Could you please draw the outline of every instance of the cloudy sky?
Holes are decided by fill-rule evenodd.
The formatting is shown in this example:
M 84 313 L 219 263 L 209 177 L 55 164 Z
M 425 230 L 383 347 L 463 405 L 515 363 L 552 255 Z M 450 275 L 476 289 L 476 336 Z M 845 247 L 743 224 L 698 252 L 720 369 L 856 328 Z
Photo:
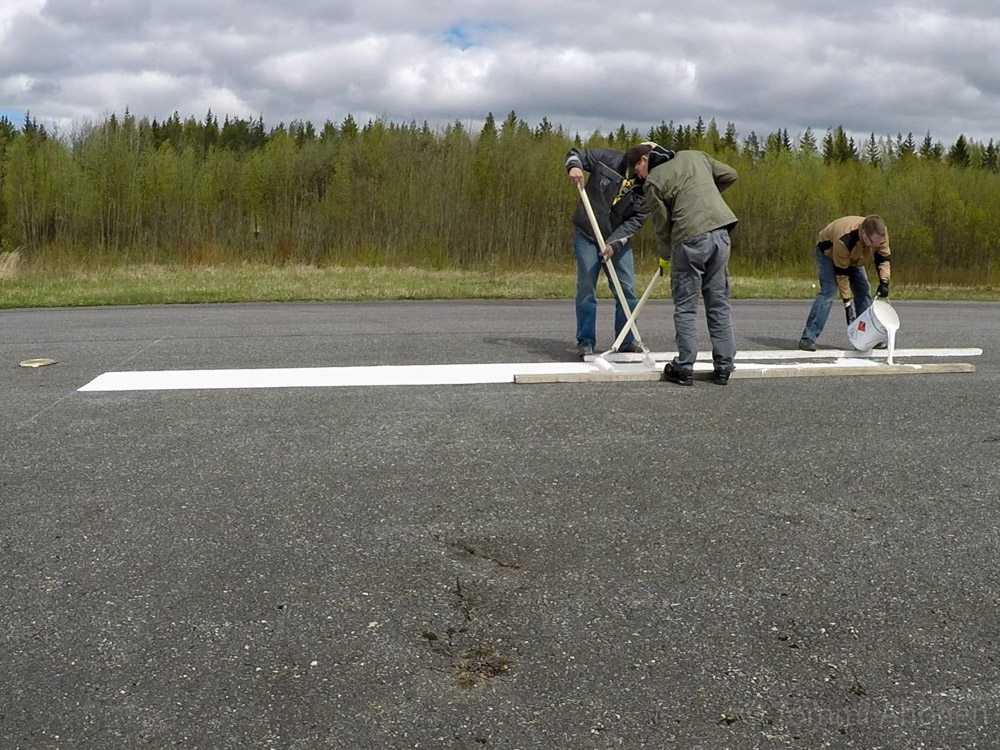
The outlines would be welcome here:
M 810 126 L 817 135 L 840 124 L 851 134 L 927 134 L 949 146 L 960 133 L 978 141 L 1000 140 L 1000 4 L 995 0 L 910 0 L 876 3 L 869 0 L 671 0 L 667 2 L 624 0 L 235 0 L 1 0 L 0 5 L 0 112 L 20 126 L 26 110 L 41 123 L 64 129 L 126 111 L 162 121 L 176 111 L 183 117 L 263 117 L 267 128 L 294 120 L 339 124 L 349 112 L 360 124 L 378 116 L 394 122 L 427 121 L 436 126 L 457 120 L 477 130 L 490 111 L 500 120 L 512 110 L 534 127 L 543 117 L 573 133 L 636 127 L 642 132 L 661 121 L 734 123 L 741 137 L 787 128 L 792 138 Z

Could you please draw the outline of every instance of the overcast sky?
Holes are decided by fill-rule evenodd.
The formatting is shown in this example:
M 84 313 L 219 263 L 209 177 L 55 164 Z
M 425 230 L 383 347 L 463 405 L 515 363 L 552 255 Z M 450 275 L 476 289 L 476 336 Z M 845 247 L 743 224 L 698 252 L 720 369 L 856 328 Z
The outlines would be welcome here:
M 810 126 L 818 136 L 840 124 L 851 134 L 913 135 L 919 142 L 927 132 L 948 146 L 961 134 L 983 142 L 1000 139 L 1000 4 L 995 0 L 908 0 L 896 3 L 865 0 L 674 0 L 659 2 L 622 0 L 257 0 L 0 0 L 0 112 L 20 125 L 26 111 L 43 124 L 64 130 L 122 112 L 162 120 L 172 115 L 263 118 L 267 129 L 294 120 L 339 124 L 349 112 L 361 124 L 372 118 L 439 125 L 457 120 L 478 130 L 489 111 L 500 121 L 512 110 L 534 127 L 544 117 L 573 134 L 616 129 L 621 124 L 645 132 L 660 121 L 734 123 L 741 138 L 786 128 L 793 138 Z

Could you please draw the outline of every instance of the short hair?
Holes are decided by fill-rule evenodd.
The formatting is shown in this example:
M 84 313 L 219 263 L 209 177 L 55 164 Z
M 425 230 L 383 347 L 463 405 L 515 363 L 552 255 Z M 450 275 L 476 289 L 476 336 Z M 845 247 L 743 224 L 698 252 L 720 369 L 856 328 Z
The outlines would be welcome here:
M 626 165 L 629 170 L 634 170 L 636 164 L 640 161 L 642 157 L 649 154 L 652 150 L 654 144 L 648 142 L 644 142 L 633 147 L 626 153 Z
M 863 220 L 860 227 L 867 235 L 877 235 L 884 238 L 886 234 L 886 226 L 884 220 L 878 215 L 868 215 Z

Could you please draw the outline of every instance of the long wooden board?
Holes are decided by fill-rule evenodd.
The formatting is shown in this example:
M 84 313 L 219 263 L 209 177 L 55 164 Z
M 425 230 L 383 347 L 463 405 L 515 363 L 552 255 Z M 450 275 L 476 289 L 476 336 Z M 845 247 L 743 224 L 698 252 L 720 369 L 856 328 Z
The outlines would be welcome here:
M 837 349 L 819 349 L 814 352 L 793 349 L 791 350 L 760 350 L 738 351 L 735 358 L 735 362 L 749 362 L 779 360 L 839 359 L 845 358 L 868 359 L 888 359 L 887 349 L 878 349 L 861 352 L 861 351 Z M 983 354 L 982 348 L 918 348 L 894 349 L 894 358 L 929 358 L 978 356 Z M 645 355 L 613 352 L 599 355 L 588 356 L 585 361 L 594 361 L 600 359 L 613 363 L 638 363 L 643 361 Z M 677 352 L 649 352 L 655 361 L 664 363 L 672 360 Z M 698 356 L 698 361 L 711 361 L 711 353 L 702 351 Z
M 731 374 L 731 379 L 794 377 L 870 376 L 883 375 L 908 375 L 975 372 L 975 368 L 971 363 L 950 363 L 854 365 L 827 365 L 823 364 L 797 365 L 772 365 L 750 364 L 740 366 Z M 516 373 L 513 381 L 518 384 L 604 382 L 659 381 L 663 379 L 662 370 L 612 370 L 596 369 L 591 372 L 580 372 Z M 697 380 L 711 379 L 711 372 L 696 372 L 693 377 Z

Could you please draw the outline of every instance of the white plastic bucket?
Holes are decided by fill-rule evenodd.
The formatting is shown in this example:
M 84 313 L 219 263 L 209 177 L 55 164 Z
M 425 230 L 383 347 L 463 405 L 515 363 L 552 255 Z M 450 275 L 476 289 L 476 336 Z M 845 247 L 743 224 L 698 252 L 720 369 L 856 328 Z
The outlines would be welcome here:
M 848 327 L 847 334 L 850 344 L 859 351 L 867 351 L 879 344 L 889 342 L 891 330 L 893 339 L 899 324 L 898 316 L 890 304 L 882 300 L 875 300 L 872 305 L 857 317 Z

